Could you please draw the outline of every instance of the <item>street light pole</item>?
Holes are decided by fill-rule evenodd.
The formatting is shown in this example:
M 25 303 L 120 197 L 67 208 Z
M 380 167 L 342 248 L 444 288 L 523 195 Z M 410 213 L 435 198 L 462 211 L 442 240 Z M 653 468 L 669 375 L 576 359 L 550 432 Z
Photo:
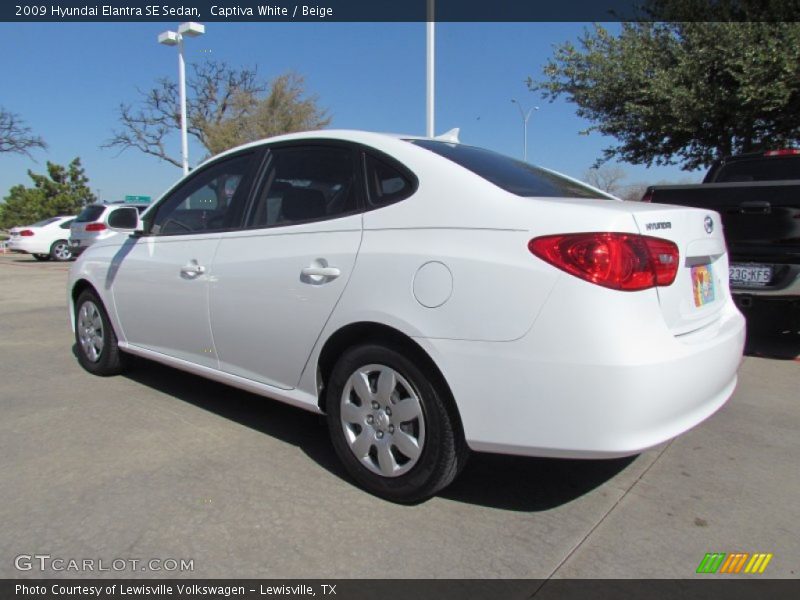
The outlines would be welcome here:
M 183 36 L 180 35 L 178 43 L 179 77 L 180 110 L 181 122 L 181 144 L 182 166 L 184 176 L 189 173 L 188 144 L 187 112 L 186 97 L 185 66 Z
M 435 87 L 435 19 L 434 8 L 435 0 L 427 0 L 427 21 L 426 52 L 426 136 L 430 138 L 434 137 Z
M 179 71 L 180 124 L 181 132 L 181 144 L 182 166 L 184 175 L 188 175 L 189 169 L 188 146 L 187 106 L 186 97 L 185 63 L 184 52 L 184 37 L 196 37 L 205 33 L 205 25 L 193 22 L 186 22 L 179 25 L 177 32 L 167 31 L 162 33 L 157 37 L 160 44 L 178 47 Z
M 527 140 L 527 128 L 529 120 L 533 112 L 539 110 L 539 106 L 534 106 L 525 111 L 523 109 L 521 104 L 515 99 L 511 99 L 512 103 L 516 104 L 520 112 L 523 122 L 523 161 L 527 163 L 527 149 L 528 145 Z

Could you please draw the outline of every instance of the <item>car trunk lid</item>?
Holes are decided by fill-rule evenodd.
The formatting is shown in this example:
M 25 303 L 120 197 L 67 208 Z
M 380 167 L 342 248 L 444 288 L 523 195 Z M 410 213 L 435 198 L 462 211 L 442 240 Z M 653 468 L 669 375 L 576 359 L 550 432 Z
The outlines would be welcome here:
M 729 296 L 728 275 L 728 260 L 720 215 L 714 211 L 654 204 L 628 204 L 641 234 L 669 240 L 677 244 L 680 254 L 678 271 L 674 282 L 668 286 L 656 287 L 664 320 L 675 335 L 685 334 L 705 326 L 717 319 Z

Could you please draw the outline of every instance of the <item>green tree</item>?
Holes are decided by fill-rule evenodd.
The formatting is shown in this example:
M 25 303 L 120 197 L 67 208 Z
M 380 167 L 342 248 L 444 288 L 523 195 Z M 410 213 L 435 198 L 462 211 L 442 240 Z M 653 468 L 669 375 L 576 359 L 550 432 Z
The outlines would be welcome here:
M 563 96 L 577 105 L 577 114 L 592 123 L 588 130 L 614 137 L 618 142 L 605 149 L 598 164 L 614 158 L 633 164 L 679 165 L 687 171 L 707 166 L 714 158 L 729 154 L 790 145 L 800 140 L 800 25 L 797 21 L 798 0 L 661 0 L 648 3 L 643 20 L 623 23 L 617 36 L 598 23 L 586 30 L 576 43 L 568 42 L 558 45 L 543 70 L 543 80 L 528 79 L 529 87 L 551 101 Z
M 47 161 L 47 175 L 36 174 L 29 170 L 28 174 L 34 183 L 32 188 L 20 184 L 12 187 L 0 208 L 0 227 L 8 228 L 17 225 L 29 224 L 52 216 L 77 214 L 83 206 L 97 200 L 88 185 L 88 181 L 79 158 L 76 158 L 66 167 Z
M 250 97 L 245 100 L 246 106 L 231 117 L 215 122 L 204 122 L 203 127 L 205 135 L 205 145 L 211 154 L 216 154 L 225 150 L 251 141 L 292 132 L 317 129 L 327 126 L 331 120 L 324 110 L 319 109 L 317 96 L 306 96 L 304 78 L 296 73 L 287 73 L 277 77 L 270 82 L 268 94 L 264 98 Z
M 302 76 L 291 72 L 279 76 L 268 82 L 261 81 L 255 69 L 235 69 L 223 62 L 207 61 L 193 66 L 192 73 L 187 79 L 187 131 L 213 155 L 238 145 L 273 135 L 305 130 L 321 129 L 331 123 L 327 111 L 319 106 L 317 96 L 307 94 Z M 119 108 L 120 127 L 102 147 L 124 149 L 134 148 L 177 166 L 182 166 L 179 153 L 167 151 L 167 138 L 180 130 L 180 110 L 178 85 L 170 79 L 165 78 L 158 80 L 156 88 L 141 93 L 141 99 L 137 107 L 123 103 Z

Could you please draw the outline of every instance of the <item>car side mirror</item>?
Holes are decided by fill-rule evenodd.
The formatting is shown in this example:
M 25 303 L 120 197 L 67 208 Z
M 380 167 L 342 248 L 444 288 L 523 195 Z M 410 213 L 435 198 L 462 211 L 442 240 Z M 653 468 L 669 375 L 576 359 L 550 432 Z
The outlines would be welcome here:
M 119 207 L 110 212 L 106 219 L 106 224 L 110 229 L 120 231 L 141 232 L 143 228 L 139 213 L 136 207 Z

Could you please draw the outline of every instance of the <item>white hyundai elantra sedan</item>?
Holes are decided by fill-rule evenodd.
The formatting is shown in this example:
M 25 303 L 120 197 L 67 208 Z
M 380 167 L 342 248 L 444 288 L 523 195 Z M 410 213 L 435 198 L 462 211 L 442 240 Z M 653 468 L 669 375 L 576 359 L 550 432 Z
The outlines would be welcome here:
M 414 138 L 353 131 L 325 131 L 287 135 L 253 143 L 214 157 L 180 181 L 140 217 L 135 207 L 113 211 L 105 225 L 121 233 L 95 243 L 73 264 L 67 288 L 80 365 L 97 376 L 119 373 L 131 353 L 327 416 L 333 446 L 351 476 L 370 492 L 395 501 L 414 502 L 433 495 L 455 479 L 471 450 L 548 457 L 610 457 L 634 454 L 684 433 L 719 409 L 733 393 L 744 342 L 744 321 L 728 290 L 728 259 L 719 215 L 711 211 L 619 201 L 560 174 L 452 140 Z

